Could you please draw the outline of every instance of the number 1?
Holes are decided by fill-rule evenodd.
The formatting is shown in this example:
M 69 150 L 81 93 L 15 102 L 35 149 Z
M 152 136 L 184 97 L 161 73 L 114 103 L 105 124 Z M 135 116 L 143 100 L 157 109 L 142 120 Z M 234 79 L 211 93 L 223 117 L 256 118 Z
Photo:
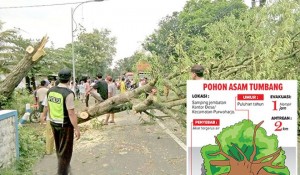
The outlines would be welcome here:
M 274 105 L 273 110 L 277 110 L 277 101 L 272 101 L 273 103 L 273 107 Z

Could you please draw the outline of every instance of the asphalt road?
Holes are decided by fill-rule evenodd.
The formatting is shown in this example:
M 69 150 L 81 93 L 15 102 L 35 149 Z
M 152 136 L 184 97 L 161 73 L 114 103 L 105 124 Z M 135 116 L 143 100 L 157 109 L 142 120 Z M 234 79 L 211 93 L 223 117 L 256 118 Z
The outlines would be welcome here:
M 71 164 L 72 170 L 72 175 L 97 175 L 101 174 L 106 175 L 145 175 L 186 175 L 186 153 L 156 122 L 141 122 L 139 114 L 135 114 L 123 112 L 116 115 L 116 123 L 101 127 L 101 129 L 95 129 L 95 126 L 100 123 L 95 121 L 81 125 L 82 135 L 81 139 L 75 142 L 73 156 Z M 56 154 L 44 157 L 34 166 L 33 174 L 40 175 L 52 175 L 56 174 Z M 162 123 L 185 144 L 185 134 L 175 122 L 171 120 L 167 120 Z M 298 142 L 298 165 L 300 165 L 300 142 Z M 297 166 L 298 170 L 298 175 L 300 174 L 300 166 Z M 143 116 L 142 118 L 149 121 L 149 118 Z M 100 122 L 105 116 L 99 117 Z
M 102 129 L 91 129 L 90 127 L 97 124 L 97 122 L 92 122 L 81 127 L 84 131 L 80 140 L 75 143 L 73 156 L 71 163 L 72 175 L 97 175 L 101 174 L 106 175 L 140 175 L 138 174 L 146 175 L 182 175 L 186 174 L 186 153 L 156 122 L 143 124 L 142 125 L 138 115 L 134 115 L 123 112 L 116 115 L 116 124 L 111 124 L 107 126 L 103 126 Z M 43 158 L 34 166 L 33 174 L 42 175 L 54 175 L 56 171 L 56 155 L 54 154 Z M 184 134 L 176 124 L 171 121 L 166 121 L 164 124 L 185 143 L 184 139 Z M 101 116 L 100 120 L 105 116 Z M 145 119 L 149 121 L 146 117 Z

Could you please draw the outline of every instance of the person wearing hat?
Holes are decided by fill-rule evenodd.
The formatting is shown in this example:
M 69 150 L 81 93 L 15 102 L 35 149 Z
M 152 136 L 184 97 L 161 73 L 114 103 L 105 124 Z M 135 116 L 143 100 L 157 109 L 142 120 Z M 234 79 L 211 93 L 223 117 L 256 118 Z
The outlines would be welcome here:
M 191 68 L 192 78 L 194 80 L 204 80 L 204 67 L 201 65 L 195 65 Z
M 58 74 L 59 79 L 60 83 L 56 86 L 49 89 L 47 95 L 47 107 L 49 111 L 50 121 L 54 137 L 57 157 L 58 159 L 58 166 L 57 175 L 67 175 L 70 170 L 70 163 L 72 155 L 73 149 L 73 145 L 74 133 L 75 131 L 75 136 L 77 140 L 80 138 L 80 131 L 77 122 L 77 118 L 75 114 L 74 108 L 74 98 L 75 96 L 72 90 L 67 87 L 70 81 L 71 75 L 71 71 L 68 69 L 62 69 Z

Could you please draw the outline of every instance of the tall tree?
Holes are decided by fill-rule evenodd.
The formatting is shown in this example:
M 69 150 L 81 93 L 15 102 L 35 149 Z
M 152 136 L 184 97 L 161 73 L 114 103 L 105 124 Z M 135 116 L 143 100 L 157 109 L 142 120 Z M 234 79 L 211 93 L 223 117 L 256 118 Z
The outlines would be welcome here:
M 10 29 L 8 30 L 3 30 L 3 27 L 4 23 L 0 21 L 0 74 L 3 73 L 5 74 L 10 72 L 13 67 L 13 65 L 17 64 L 20 60 L 26 48 L 30 43 L 30 40 L 23 39 L 17 32 L 18 31 Z
M 177 95 L 177 99 L 181 99 L 185 98 L 185 81 L 189 78 L 189 74 L 184 73 L 189 71 L 189 67 L 194 64 L 203 64 L 206 68 L 206 79 L 213 79 L 300 79 L 299 35 L 299 21 L 300 17 L 299 8 L 299 3 L 295 1 L 289 0 L 287 1 L 280 1 L 268 6 L 260 8 L 247 9 L 241 8 L 232 9 L 235 13 L 231 13 L 218 20 L 212 20 L 199 30 L 191 30 L 193 25 L 197 26 L 204 19 L 199 15 L 191 15 L 202 12 L 197 9 L 207 9 L 212 8 L 212 5 L 218 6 L 224 3 L 220 1 L 210 2 L 206 2 L 207 6 L 201 2 L 198 7 L 196 1 L 189 1 L 189 3 L 194 3 L 194 6 L 186 5 L 184 10 L 179 15 L 179 19 L 185 12 L 187 17 L 181 23 L 180 32 L 176 34 L 178 38 L 175 50 L 178 54 L 179 62 L 172 62 L 172 57 L 167 58 L 171 64 L 166 66 L 160 62 L 166 53 L 153 52 L 152 48 L 165 47 L 160 49 L 168 50 L 164 45 L 171 46 L 168 44 L 162 44 L 146 39 L 146 45 L 152 47 L 146 47 L 149 51 L 153 53 L 153 57 L 148 60 L 152 65 L 153 69 L 153 75 L 158 75 L 160 85 L 164 85 L 169 86 L 173 92 Z M 179 73 L 178 77 L 174 79 L 166 79 L 165 72 L 168 72 L 170 66 L 173 72 Z M 153 35 L 158 36 L 162 33 L 167 36 L 162 30 L 157 30 Z M 185 107 L 180 112 L 184 113 Z M 170 34 L 175 31 L 169 31 Z M 162 86 L 158 87 L 162 90 Z
M 94 29 L 92 33 L 87 33 L 83 32 L 79 34 L 78 39 L 75 43 L 76 63 L 76 68 L 78 75 L 82 75 L 95 76 L 99 72 L 106 72 L 106 69 L 111 65 L 113 57 L 116 52 L 115 43 L 116 45 L 116 38 L 111 36 L 111 32 L 106 29 L 100 30 Z

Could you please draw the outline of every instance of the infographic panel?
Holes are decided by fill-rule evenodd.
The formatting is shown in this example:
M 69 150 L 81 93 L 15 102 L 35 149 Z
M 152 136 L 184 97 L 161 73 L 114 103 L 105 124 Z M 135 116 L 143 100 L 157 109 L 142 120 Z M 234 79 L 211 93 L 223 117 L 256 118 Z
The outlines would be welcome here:
M 251 174 L 260 175 L 267 174 L 290 175 L 297 175 L 297 81 L 291 80 L 270 80 L 258 81 L 234 80 L 230 81 L 192 80 L 187 82 L 187 175 L 246 175 Z

